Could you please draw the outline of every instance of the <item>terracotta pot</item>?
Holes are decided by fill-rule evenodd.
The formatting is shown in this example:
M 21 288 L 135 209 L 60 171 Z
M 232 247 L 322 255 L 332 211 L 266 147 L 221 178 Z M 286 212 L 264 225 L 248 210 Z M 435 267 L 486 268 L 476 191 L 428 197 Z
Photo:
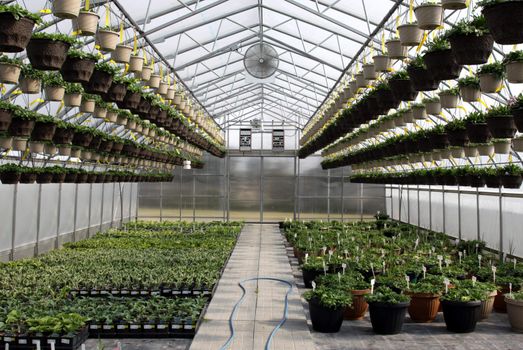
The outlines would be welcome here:
M 24 17 L 17 19 L 9 12 L 0 13 L 0 23 L 2 23 L 2 27 L 0 29 L 0 52 L 11 52 L 11 53 L 23 51 L 27 46 L 31 37 L 35 24 L 34 20 Z
M 439 93 L 441 107 L 443 108 L 447 108 L 452 109 L 457 108 L 458 103 L 459 101 L 459 97 L 458 95 L 446 94 L 441 93 L 440 95 Z
M 492 293 L 488 294 L 488 299 L 487 299 L 481 303 L 480 320 L 483 320 L 488 318 L 492 312 L 495 298 L 496 294 L 497 296 L 497 291 L 493 291 Z
M 441 3 L 443 8 L 447 10 L 456 10 L 463 9 L 467 8 L 467 0 L 442 0 Z
M 93 36 L 97 33 L 99 18 L 101 17 L 97 13 L 85 11 L 80 11 L 79 15 L 73 22 L 73 26 L 80 36 Z
M 370 289 L 363 290 L 351 290 L 352 298 L 352 306 L 345 308 L 344 313 L 344 320 L 358 320 L 363 319 L 368 309 L 368 305 L 365 299 L 365 295 L 370 294 Z
M 131 55 L 129 65 L 129 72 L 137 73 L 141 73 L 143 68 L 144 58 L 136 55 Z
M 55 71 L 56 70 L 60 70 L 67 58 L 67 52 L 70 47 L 69 43 L 47 39 L 31 39 L 27 47 L 27 55 L 31 64 L 34 69 Z
M 96 104 L 94 100 L 87 100 L 84 98 L 82 98 L 82 103 L 80 107 L 80 111 L 83 113 L 93 113 L 95 109 L 95 106 Z
M 70 94 L 65 94 L 63 99 L 64 101 L 64 105 L 67 107 L 80 107 L 82 103 L 82 95 L 79 93 L 74 93 Z
M 49 86 L 44 88 L 45 99 L 48 101 L 52 101 L 59 102 L 63 100 L 64 98 L 65 93 L 65 89 L 62 87 L 57 86 L 57 87 L 53 86 Z
M 475 87 L 469 86 L 462 86 L 464 87 L 460 87 L 460 93 L 462 98 L 464 102 L 476 102 L 480 100 L 481 98 L 481 90 Z
M 77 83 L 88 83 L 94 71 L 95 67 L 95 62 L 91 60 L 75 58 L 68 56 L 61 68 L 61 73 L 64 80 L 68 82 Z
M 414 322 L 424 323 L 431 322 L 436 318 L 440 305 L 440 297 L 438 294 L 416 293 L 409 293 L 411 300 L 408 310 L 409 314 L 411 318 Z
M 118 44 L 115 50 L 111 53 L 111 57 L 115 62 L 120 63 L 129 63 L 130 61 L 131 55 L 133 48 L 129 46 L 121 44 Z
M 418 46 L 421 41 L 423 37 L 423 30 L 419 28 L 417 24 L 405 24 L 398 26 L 398 28 L 401 44 L 401 45 L 406 46 Z
M 101 51 L 105 51 L 107 52 L 114 51 L 119 41 L 119 34 L 118 32 L 114 32 L 109 30 L 99 29 L 96 36 L 96 41 L 99 46 Z
M 415 17 L 416 15 L 417 23 L 419 28 L 425 30 L 432 30 L 437 28 L 442 25 L 443 15 L 443 7 L 439 4 L 432 3 L 428 3 L 419 6 L 414 9 Z
M 486 93 L 497 93 L 501 88 L 503 83 L 502 79 L 495 75 L 490 73 L 485 73 L 487 74 L 483 74 L 479 75 L 480 83 L 480 88 L 481 92 Z
M 395 40 L 390 40 L 386 42 L 386 46 L 388 55 L 391 59 L 403 59 L 407 57 L 408 55 L 408 47 L 402 45 L 401 41 L 398 39 L 393 39 Z
M 19 80 L 20 76 L 21 68 L 19 65 L 7 63 L 0 63 L 0 83 L 13 84 L 17 84 Z
M 507 80 L 511 83 L 523 83 L 523 62 L 508 62 L 505 67 L 506 67 L 506 72 Z
M 37 94 L 41 92 L 41 81 L 37 79 L 21 77 L 19 81 L 20 90 L 24 93 L 27 94 Z
M 81 0 L 54 0 L 52 3 L 52 12 L 54 16 L 65 19 L 70 19 L 77 18 L 79 14 L 82 3 Z
M 506 307 L 508 314 L 510 324 L 513 331 L 518 332 L 523 332 L 523 301 L 519 300 L 515 300 L 505 296 Z

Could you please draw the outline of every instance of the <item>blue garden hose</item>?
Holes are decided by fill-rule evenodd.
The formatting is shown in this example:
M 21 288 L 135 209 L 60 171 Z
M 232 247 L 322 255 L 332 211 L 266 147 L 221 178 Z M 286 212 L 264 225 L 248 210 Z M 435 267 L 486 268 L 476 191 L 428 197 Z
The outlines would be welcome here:
M 253 277 L 255 278 L 250 278 L 240 281 L 239 285 L 242 290 L 242 296 L 234 306 L 231 314 L 229 320 L 230 336 L 223 346 L 219 350 L 225 350 L 228 348 L 235 336 L 234 319 L 236 315 L 238 309 L 243 301 L 246 294 L 246 290 L 244 284 L 246 282 L 262 280 L 279 282 L 285 284 L 289 287 L 285 296 L 285 300 L 284 311 L 283 317 L 270 334 L 268 338 L 265 346 L 265 350 L 270 350 L 271 343 L 273 337 L 282 326 L 286 322 L 288 314 L 288 297 L 292 290 L 292 284 L 288 281 L 271 277 Z

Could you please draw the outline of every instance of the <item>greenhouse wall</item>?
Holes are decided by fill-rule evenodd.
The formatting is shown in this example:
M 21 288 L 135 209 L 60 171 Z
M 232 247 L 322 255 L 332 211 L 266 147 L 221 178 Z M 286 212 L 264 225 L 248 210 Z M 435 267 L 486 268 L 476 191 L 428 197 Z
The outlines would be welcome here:
M 510 256 L 523 257 L 523 237 L 521 233 L 523 222 L 521 215 L 523 208 L 523 190 L 502 190 L 485 188 L 480 190 L 465 189 L 461 187 L 425 186 L 387 186 L 386 190 L 387 200 L 387 211 L 392 218 L 413 224 L 425 228 L 445 233 L 453 237 L 468 240 L 484 240 L 490 248 Z
M 2 224 L 0 228 L 0 259 L 4 261 L 37 255 L 56 248 L 67 242 L 76 241 L 86 238 L 111 227 L 115 227 L 135 216 L 136 210 L 137 185 L 128 183 L 88 184 L 48 184 L 42 185 L 36 184 L 8 185 L 0 186 L 0 220 Z

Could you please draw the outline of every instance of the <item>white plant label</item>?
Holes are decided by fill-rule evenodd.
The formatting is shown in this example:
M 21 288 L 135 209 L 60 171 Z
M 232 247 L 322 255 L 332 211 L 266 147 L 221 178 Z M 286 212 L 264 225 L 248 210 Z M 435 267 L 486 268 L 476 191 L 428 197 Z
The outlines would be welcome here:
M 39 340 L 37 340 L 36 343 L 36 350 L 41 350 L 41 345 Z
M 496 280 L 496 276 L 497 268 L 496 266 L 492 266 L 493 281 L 495 284 Z
M 383 249 L 381 249 L 381 256 L 382 258 L 385 257 L 385 250 Z
M 382 264 L 383 266 L 383 273 L 387 272 L 386 271 L 386 263 L 384 260 Z
M 513 260 L 513 268 L 516 269 L 517 260 L 515 257 Z
M 294 234 L 294 239 L 298 238 L 297 237 L 297 233 Z
M 478 265 L 480 269 L 481 267 L 481 265 L 482 255 L 478 255 Z
M 407 275 L 405 275 L 405 279 L 407 283 L 407 289 L 410 289 L 410 277 Z
M 55 342 L 54 341 L 50 343 L 51 347 L 51 350 L 55 350 Z M 8 350 L 8 347 L 7 348 Z
M 472 276 L 471 278 L 473 286 L 475 286 L 475 284 L 477 281 L 477 277 L 476 276 Z
M 447 295 L 448 291 L 450 282 L 448 278 L 446 278 L 444 280 L 445 288 L 445 292 Z
M 371 271 L 374 278 L 375 276 L 374 267 L 373 263 L 370 263 Z
M 342 263 L 342 269 L 343 275 L 345 275 L 345 271 L 347 266 L 346 263 Z
M 512 283 L 509 283 L 509 291 L 511 298 L 512 296 Z
M 322 247 L 322 255 L 326 255 L 325 254 L 327 250 L 327 247 L 323 246 L 325 247 Z
M 445 259 L 445 264 L 447 269 L 448 268 L 451 262 L 451 260 L 449 259 Z
M 427 270 L 426 266 L 423 265 L 422 267 L 423 275 L 423 279 L 425 279 Z
M 438 264 L 440 271 L 442 270 L 442 263 L 443 257 L 440 255 L 437 256 Z
M 374 291 L 375 279 L 373 279 L 375 278 L 371 279 L 370 284 L 371 282 L 371 293 L 372 295 Z
M 419 238 L 417 238 L 415 242 L 414 249 L 415 250 L 417 250 L 419 243 Z
M 324 275 L 328 274 L 327 273 L 327 267 L 325 263 L 325 261 L 323 261 L 323 265 Z
M 461 266 L 462 260 L 462 258 L 463 254 L 460 250 L 458 253 L 459 259 L 459 263 Z
M 346 249 L 345 248 L 344 253 L 345 258 L 349 257 L 348 256 L 348 250 Z
M 5 350 L 9 350 L 9 343 L 5 343 Z M 52 345 L 51 350 L 54 350 L 54 348 Z
M 341 276 L 340 272 L 337 273 L 338 277 L 338 280 L 341 285 Z
M 316 287 L 316 284 L 313 280 L 311 283 L 313 290 L 314 291 Z
M 333 252 L 334 251 L 330 250 L 328 252 L 329 257 L 328 258 L 330 263 L 331 259 L 332 255 L 333 255 Z
M 307 253 L 305 253 L 305 264 L 307 264 L 309 256 L 309 254 Z
M 478 254 L 479 246 L 478 242 L 477 244 L 476 242 L 475 247 L 476 254 Z

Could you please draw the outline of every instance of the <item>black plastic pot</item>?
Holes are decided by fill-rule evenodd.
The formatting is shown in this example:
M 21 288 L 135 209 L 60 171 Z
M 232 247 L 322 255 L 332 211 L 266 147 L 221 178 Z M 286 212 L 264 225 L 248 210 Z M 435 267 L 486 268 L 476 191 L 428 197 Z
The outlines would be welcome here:
M 34 141 L 51 141 L 53 138 L 56 128 L 56 124 L 52 122 L 36 122 L 31 134 L 31 139 Z
M 27 55 L 31 64 L 34 69 L 43 70 L 49 70 L 53 71 L 60 70 L 67 58 L 67 52 L 70 47 L 69 43 L 47 39 L 31 39 L 27 46 Z
M 35 182 L 37 177 L 36 173 L 26 172 L 20 174 L 20 183 L 23 184 L 31 184 Z
M 17 20 L 10 12 L 0 13 L 0 22 L 2 25 L 0 28 L 0 52 L 22 52 L 27 46 L 31 37 L 35 24 L 35 22 L 29 18 L 23 17 Z
M 12 120 L 12 115 L 11 111 L 0 109 L 0 132 L 4 132 L 8 130 Z
M 316 278 L 316 277 L 320 276 L 323 272 L 322 270 L 305 270 L 304 268 L 303 272 L 303 276 L 304 284 L 306 288 L 312 288 L 312 284 L 311 284 Z
M 125 84 L 121 84 L 113 82 L 109 90 L 103 97 L 106 102 L 119 102 L 123 101 L 126 95 L 127 90 L 127 86 Z
M 501 177 L 496 175 L 486 175 L 485 178 L 485 183 L 488 188 L 499 188 L 501 185 Z
M 415 91 L 433 91 L 437 89 L 440 81 L 434 78 L 434 76 L 427 69 L 416 67 L 408 67 L 407 70 L 408 72 Z
M 457 63 L 451 49 L 436 51 L 425 54 L 424 59 L 425 64 L 428 70 L 433 77 L 437 80 L 449 80 L 458 78 L 463 67 Z
M 76 182 L 77 174 L 75 173 L 67 173 L 65 176 L 64 182 L 67 183 L 74 183 Z
M 523 43 L 523 2 L 519 1 L 508 1 L 498 3 L 485 7 L 482 12 L 485 17 L 488 27 L 496 43 L 507 45 Z
M 90 144 L 93 138 L 93 134 L 76 132 L 73 137 L 72 144 L 81 147 L 88 147 Z
M 514 122 L 519 132 L 523 132 L 523 108 L 516 108 L 512 109 L 512 114 L 514 117 Z M 0 113 L 2 112 L 1 110 Z
M 42 173 L 38 173 L 36 178 L 36 182 L 40 184 L 46 184 L 51 183 L 53 178 L 53 174 L 52 173 L 40 172 Z
M 511 115 L 505 115 L 492 117 L 487 118 L 487 124 L 491 134 L 495 138 L 513 138 L 517 130 L 514 120 L 514 117 Z
M 29 137 L 34 127 L 35 123 L 33 120 L 25 120 L 23 119 L 13 118 L 9 127 L 9 133 L 11 136 L 22 137 Z
M 523 179 L 521 175 L 504 175 L 502 176 L 501 177 L 501 184 L 506 188 L 514 189 L 518 189 L 522 186 Z
M 71 144 L 74 137 L 75 132 L 74 129 L 68 128 L 56 128 L 55 133 L 53 137 L 53 142 L 58 145 L 60 145 Z
M 68 82 L 75 83 L 88 83 L 94 71 L 95 66 L 95 62 L 87 59 L 83 59 L 70 57 L 67 58 L 62 66 L 60 71 L 64 80 Z
M 418 95 L 418 91 L 415 90 L 413 84 L 410 79 L 389 79 L 389 85 L 392 91 L 392 93 L 395 99 L 401 101 L 414 101 Z
M 96 94 L 102 95 L 108 92 L 112 84 L 113 79 L 112 75 L 103 71 L 95 69 L 88 83 L 83 83 L 84 88 L 87 93 Z
M 476 324 L 480 317 L 481 301 L 460 302 L 448 301 L 442 301 L 441 303 L 443 310 L 444 319 L 448 330 L 452 332 L 461 333 L 465 333 L 474 332 Z
M 479 36 L 473 35 L 456 35 L 449 37 L 452 53 L 454 56 L 456 62 L 460 65 L 474 65 L 487 63 L 489 57 L 493 50 L 494 38 L 489 34 Z
M 343 320 L 343 308 L 336 309 L 332 309 L 325 307 L 321 305 L 314 299 L 309 301 L 309 308 L 312 325 L 314 330 L 318 332 L 327 333 L 335 333 L 339 331 L 341 327 Z
M 471 175 L 470 178 L 470 186 L 476 188 L 481 188 L 485 186 L 486 185 L 486 181 L 485 177 L 478 175 Z
M 407 310 L 410 303 L 406 302 L 395 304 L 375 302 L 369 304 L 369 310 L 372 327 L 374 332 L 378 334 L 397 334 L 401 332 L 404 322 Z
M 448 139 L 451 146 L 463 146 L 470 141 L 469 140 L 466 130 L 456 130 L 454 131 L 449 131 L 447 132 L 448 136 Z
M 65 173 L 54 173 L 52 177 L 52 183 L 63 183 L 65 181 L 66 175 Z
M 485 143 L 489 141 L 492 137 L 487 123 L 467 123 L 466 125 L 468 137 L 471 143 Z
M 14 172 L 9 172 L 5 171 L 0 173 L 0 180 L 2 183 L 3 184 L 16 184 L 19 182 L 21 175 L 20 173 Z
M 136 93 L 129 91 L 127 91 L 125 96 L 122 101 L 118 102 L 117 103 L 118 107 L 122 108 L 123 109 L 128 109 L 132 111 L 136 111 L 140 102 L 141 98 L 141 97 L 140 93 Z

